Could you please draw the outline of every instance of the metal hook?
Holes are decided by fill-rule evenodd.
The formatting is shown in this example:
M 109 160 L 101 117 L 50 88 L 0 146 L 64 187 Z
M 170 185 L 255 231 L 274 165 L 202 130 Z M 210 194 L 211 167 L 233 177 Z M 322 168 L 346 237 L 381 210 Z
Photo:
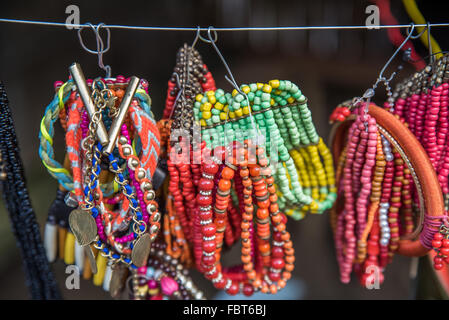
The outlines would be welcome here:
M 392 61 L 397 55 L 404 45 L 407 43 L 410 38 L 415 39 L 412 35 L 415 28 L 415 24 L 413 23 L 410 24 L 411 28 L 410 33 L 409 30 L 408 32 L 409 28 L 407 28 L 407 32 L 408 34 L 404 41 L 401 44 L 393 54 L 384 66 L 379 74 L 378 78 L 377 79 L 376 84 L 385 79 L 383 76 L 384 73 L 386 69 Z M 395 73 L 392 74 L 392 75 L 393 76 Z M 392 79 L 392 77 L 389 78 Z
M 90 23 L 86 23 L 86 26 L 81 27 L 78 31 L 78 35 L 82 48 L 88 52 L 92 54 L 96 54 L 98 57 L 98 66 L 102 69 L 106 71 L 106 78 L 111 78 L 111 67 L 108 65 L 105 66 L 103 62 L 103 54 L 109 51 L 110 47 L 110 41 L 111 33 L 109 28 L 105 27 L 105 23 L 101 23 L 95 26 Z M 83 29 L 87 27 L 87 26 L 91 28 L 95 34 L 96 42 L 96 50 L 92 50 L 88 48 L 84 43 L 81 33 Z M 106 49 L 103 41 L 100 34 L 100 29 L 103 28 L 107 31 L 107 36 Z
M 197 29 L 195 37 L 193 42 L 191 46 L 192 50 L 196 45 L 197 41 L 200 39 L 201 35 L 200 36 L 201 28 L 200 26 L 197 26 Z
M 435 61 L 434 57 L 433 52 L 431 41 L 431 37 L 430 30 L 431 27 L 430 22 L 427 22 L 427 37 L 428 43 L 429 59 L 429 63 L 433 63 Z
M 225 79 L 241 94 L 245 97 L 247 102 L 249 111 L 249 115 L 253 129 L 256 129 L 259 135 L 261 135 L 259 128 L 255 124 L 251 111 L 249 99 L 247 95 L 241 90 L 236 81 L 231 71 L 229 66 L 223 56 L 216 44 L 218 38 L 218 34 L 216 30 L 215 30 L 213 26 L 209 26 L 207 32 L 209 38 L 206 42 L 211 44 L 215 50 L 217 54 L 221 60 L 227 71 L 228 75 L 225 75 Z M 227 123 L 229 116 L 229 107 L 228 110 L 226 120 Z M 212 38 L 211 30 L 214 32 L 214 38 Z M 200 38 L 201 40 L 201 35 Z

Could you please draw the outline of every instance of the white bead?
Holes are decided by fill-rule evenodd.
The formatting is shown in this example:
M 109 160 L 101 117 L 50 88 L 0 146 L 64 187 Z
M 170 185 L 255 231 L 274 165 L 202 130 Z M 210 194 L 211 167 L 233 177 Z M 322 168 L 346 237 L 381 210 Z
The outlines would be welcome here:
M 389 241 L 388 239 L 384 238 L 383 237 L 380 241 L 380 244 L 383 246 L 387 246 Z
M 83 270 L 84 266 L 84 261 L 85 256 L 83 247 L 79 245 L 78 241 L 75 241 L 75 263 L 77 266 L 80 272 Z
M 46 251 L 46 255 L 49 262 L 54 262 L 56 258 L 57 252 L 57 226 L 54 224 L 50 223 L 46 223 L 45 225 L 44 236 L 44 246 Z
M 103 289 L 108 292 L 109 292 L 110 284 L 112 276 L 112 270 L 111 266 L 108 265 L 106 269 L 103 281 Z

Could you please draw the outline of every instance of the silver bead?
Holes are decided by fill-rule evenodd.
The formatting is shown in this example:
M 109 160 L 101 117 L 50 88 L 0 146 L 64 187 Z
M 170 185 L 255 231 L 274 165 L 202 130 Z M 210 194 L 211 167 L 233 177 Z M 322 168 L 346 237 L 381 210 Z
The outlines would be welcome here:
M 159 222 L 161 217 L 161 214 L 158 212 L 156 212 L 153 217 L 153 221 L 155 222 Z
M 158 226 L 154 225 L 152 227 L 151 225 L 150 232 L 150 233 L 154 233 L 153 234 L 158 232 L 159 230 Z
M 189 290 L 192 288 L 192 282 L 193 281 L 189 280 L 185 283 L 185 287 L 188 291 Z
M 152 189 L 152 184 L 150 182 L 146 181 L 147 182 L 143 182 L 140 187 L 142 188 L 140 189 L 144 192 L 153 190 Z
M 132 171 L 136 170 L 138 165 L 139 165 L 139 163 L 136 159 L 132 158 L 128 159 L 128 166 Z
M 124 145 L 123 150 L 123 154 L 126 156 L 130 156 L 132 153 L 132 149 L 130 145 Z
M 137 178 L 139 179 L 143 179 L 147 176 L 146 175 L 145 169 L 141 168 L 139 168 L 137 174 Z
M 155 192 L 152 190 L 151 190 L 147 192 L 146 195 L 146 200 L 150 201 L 155 199 Z
M 386 234 L 390 232 L 390 229 L 387 227 L 383 227 L 382 229 L 381 227 L 381 232 L 384 234 Z
M 126 144 L 128 143 L 128 139 L 124 136 L 120 136 L 119 140 L 118 140 L 121 145 Z
M 394 159 L 394 158 L 393 154 L 389 153 L 391 154 L 386 154 L 385 158 L 386 158 L 387 161 L 393 161 Z
M 385 238 L 381 238 L 380 243 L 382 246 L 387 246 L 389 241 L 389 240 Z
M 152 213 L 156 211 L 157 209 L 157 208 L 154 204 L 150 203 L 147 207 L 147 211 L 150 213 Z
M 382 228 L 388 227 L 388 222 L 386 221 L 380 221 L 379 226 L 380 224 L 381 229 Z

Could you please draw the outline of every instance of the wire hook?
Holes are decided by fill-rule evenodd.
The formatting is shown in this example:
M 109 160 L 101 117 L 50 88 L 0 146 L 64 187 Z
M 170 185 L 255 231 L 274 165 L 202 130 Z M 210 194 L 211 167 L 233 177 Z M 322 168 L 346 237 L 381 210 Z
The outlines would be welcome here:
M 421 34 L 415 37 L 412 36 L 413 32 L 415 28 L 415 24 L 413 23 L 410 24 L 411 29 L 409 33 L 408 29 L 409 31 L 409 28 L 407 28 L 407 36 L 401 44 L 396 50 L 384 66 L 379 74 L 378 78 L 377 79 L 376 84 L 381 81 L 385 79 L 383 75 L 386 69 L 392 61 L 397 55 L 402 48 L 408 41 L 410 38 L 415 39 L 421 35 Z M 393 77 L 390 77 L 390 81 L 392 78 Z M 392 74 L 392 75 L 393 76 L 395 73 Z
M 433 50 L 431 40 L 430 27 L 431 29 L 430 23 L 431 22 L 427 21 L 427 39 L 428 43 L 429 59 L 429 63 L 433 63 L 435 61 L 434 57 L 435 58 L 433 54 Z
M 217 46 L 216 43 L 218 39 L 218 34 L 216 30 L 215 30 L 213 26 L 209 26 L 207 32 L 208 36 L 208 40 L 206 42 L 211 44 L 215 50 L 217 54 L 221 60 L 227 71 L 228 75 L 225 75 L 225 79 L 241 94 L 245 97 L 248 107 L 249 111 L 249 115 L 253 129 L 257 130 L 258 135 L 257 140 L 258 138 L 258 144 L 260 143 L 259 138 L 261 135 L 259 128 L 255 124 L 253 116 L 252 117 L 250 102 L 248 96 L 240 88 L 235 80 L 230 68 L 224 57 Z M 229 117 L 229 107 L 227 112 L 226 123 Z M 214 37 L 213 39 L 211 31 L 215 32 L 214 33 Z M 202 38 L 200 35 L 200 39 Z
M 106 72 L 106 78 L 111 78 L 111 67 L 108 65 L 105 66 L 103 60 L 103 54 L 109 51 L 110 47 L 110 43 L 111 33 L 109 28 L 105 27 L 105 23 L 101 23 L 95 26 L 90 23 L 86 23 L 86 25 L 78 29 L 78 37 L 81 45 L 83 49 L 89 53 L 98 55 L 98 66 Z M 88 48 L 84 43 L 82 36 L 82 30 L 87 27 L 90 27 L 93 31 L 95 35 L 96 41 L 96 50 L 92 50 Z M 101 28 L 105 29 L 107 33 L 107 39 L 106 46 L 105 48 L 103 40 L 101 37 L 100 33 Z

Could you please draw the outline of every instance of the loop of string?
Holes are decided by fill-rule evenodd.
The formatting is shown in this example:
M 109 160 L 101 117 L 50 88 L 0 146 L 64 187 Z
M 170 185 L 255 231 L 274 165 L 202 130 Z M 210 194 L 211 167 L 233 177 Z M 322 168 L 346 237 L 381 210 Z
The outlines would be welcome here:
M 111 35 L 110 28 L 106 27 L 104 23 L 101 23 L 95 26 L 91 23 L 87 23 L 78 29 L 78 37 L 81 45 L 83 49 L 89 53 L 97 55 L 98 59 L 98 66 L 106 72 L 106 78 L 111 78 L 111 67 L 108 65 L 104 65 L 103 58 L 103 54 L 109 51 L 110 47 L 110 39 Z M 82 29 L 89 27 L 93 30 L 96 40 L 96 50 L 92 50 L 88 48 L 84 43 L 82 36 Z M 102 39 L 100 33 L 101 28 L 106 29 L 107 35 L 106 48 Z

